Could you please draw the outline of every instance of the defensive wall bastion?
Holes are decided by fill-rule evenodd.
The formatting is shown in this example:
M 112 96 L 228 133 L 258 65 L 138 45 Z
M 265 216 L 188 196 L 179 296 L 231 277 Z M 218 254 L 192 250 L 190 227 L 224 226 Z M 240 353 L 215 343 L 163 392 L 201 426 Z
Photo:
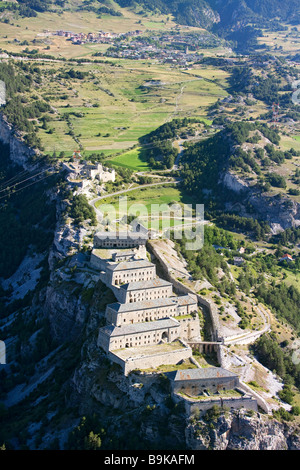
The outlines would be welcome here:
M 148 240 L 147 244 L 147 248 L 150 253 L 154 255 L 160 266 L 162 270 L 164 278 L 173 284 L 174 290 L 177 294 L 191 294 L 196 295 L 198 303 L 207 313 L 209 317 L 210 322 L 210 326 L 211 340 L 215 342 L 222 342 L 223 338 L 219 334 L 219 324 L 217 308 L 216 307 L 194 291 L 193 289 L 188 287 L 176 278 L 170 269 L 167 261 L 161 251 L 156 248 L 155 240 Z
M 210 322 L 210 330 L 212 347 L 213 347 L 217 354 L 218 361 L 221 367 L 228 368 L 228 355 L 226 349 L 223 345 L 224 343 L 224 339 L 219 333 L 219 324 L 217 307 L 195 292 L 176 278 L 170 269 L 167 261 L 163 254 L 155 247 L 155 240 L 148 240 L 147 245 L 147 249 L 156 259 L 162 271 L 164 278 L 173 284 L 174 290 L 177 294 L 193 294 L 197 296 L 198 303 L 206 312 Z M 242 392 L 246 394 L 241 401 L 248 407 L 251 409 L 255 409 L 255 403 L 268 414 L 271 413 L 271 408 L 265 400 L 257 393 L 244 383 L 240 381 L 239 386 Z M 208 409 L 215 403 L 206 401 L 205 403 L 195 402 L 190 402 L 186 404 L 187 410 L 191 411 L 195 407 L 202 410 Z M 224 400 L 224 405 L 233 408 L 238 407 L 239 399 L 235 398 L 231 403 L 229 399 Z M 203 343 L 195 346 L 202 347 L 201 351 L 205 349 L 205 343 Z M 192 346 L 193 341 L 188 343 Z

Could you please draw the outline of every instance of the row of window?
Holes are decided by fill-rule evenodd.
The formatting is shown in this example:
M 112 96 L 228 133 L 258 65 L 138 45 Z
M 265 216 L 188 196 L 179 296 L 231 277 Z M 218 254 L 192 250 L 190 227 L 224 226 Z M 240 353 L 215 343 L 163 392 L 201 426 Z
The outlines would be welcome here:
M 124 339 L 125 338 L 118 339 L 120 340 L 116 339 L 110 343 L 112 347 L 117 347 L 122 348 L 125 341 L 125 347 L 130 347 L 139 345 L 144 344 L 149 344 L 154 342 L 158 342 L 163 339 L 168 339 L 168 335 L 167 332 L 162 333 L 160 332 L 154 332 L 151 334 L 140 336 L 131 337 Z M 176 334 L 177 336 L 177 331 L 170 331 L 170 335 L 174 336 Z M 126 344 L 130 345 L 131 346 L 126 346 Z M 152 340 L 151 342 L 151 338 L 152 336 Z M 135 341 L 135 343 L 132 342 Z
M 142 281 L 140 280 L 147 281 L 151 280 L 154 278 L 153 275 L 145 278 L 143 273 L 135 273 L 133 274 L 124 274 L 123 276 L 117 277 L 115 275 L 115 277 L 112 282 L 113 283 L 116 285 L 120 284 L 127 281 L 127 283 L 129 279 L 124 280 L 126 279 L 124 278 L 129 278 L 129 277 L 133 278 L 134 276 L 134 281 Z
M 124 273 L 122 270 L 122 272 L 118 274 L 118 273 L 115 274 L 115 278 L 118 278 L 127 277 L 140 275 L 147 276 L 152 276 L 155 271 L 155 269 L 150 270 L 146 272 L 145 271 L 140 269 L 136 269 L 135 271 L 132 271 L 128 273 Z M 151 278 L 152 280 L 152 277 Z
M 116 241 L 116 242 L 104 240 L 101 240 L 97 243 L 99 243 L 103 246 L 110 247 L 134 247 L 137 245 L 145 243 L 143 242 L 145 241 L 140 239 L 135 241 L 130 240 Z
M 170 296 L 168 295 L 162 295 L 156 294 L 158 295 L 147 296 L 140 298 L 139 297 L 140 293 L 138 296 L 136 296 L 129 298 L 129 302 L 132 303 L 144 300 L 154 300 L 162 298 L 167 298 Z

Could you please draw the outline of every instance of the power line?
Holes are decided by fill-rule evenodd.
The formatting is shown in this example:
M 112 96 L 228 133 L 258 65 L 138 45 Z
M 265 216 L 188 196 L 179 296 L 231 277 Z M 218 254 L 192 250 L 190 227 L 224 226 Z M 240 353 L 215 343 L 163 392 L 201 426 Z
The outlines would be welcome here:
M 6 186 L 12 183 L 12 181 L 16 180 L 17 179 L 22 176 L 24 176 L 27 172 L 28 174 L 28 170 L 25 170 L 21 172 L 8 180 L 3 182 L 0 184 L 0 188 L 3 188 L 1 187 Z
M 6 191 L 10 190 L 11 188 L 15 188 L 17 186 L 26 182 L 27 181 L 31 180 L 31 179 L 36 177 L 43 173 L 46 173 L 44 172 L 49 171 L 50 167 L 46 169 L 45 169 L 38 173 L 30 177 L 25 179 L 20 182 L 13 184 L 5 188 L 0 190 L 0 193 Z
M 6 194 L 5 196 L 0 196 L 0 200 L 11 196 L 33 185 L 34 184 L 38 183 L 42 181 L 51 176 L 52 176 L 58 172 L 54 172 L 41 178 L 36 181 L 33 182 L 29 184 L 24 187 L 14 191 L 10 194 Z

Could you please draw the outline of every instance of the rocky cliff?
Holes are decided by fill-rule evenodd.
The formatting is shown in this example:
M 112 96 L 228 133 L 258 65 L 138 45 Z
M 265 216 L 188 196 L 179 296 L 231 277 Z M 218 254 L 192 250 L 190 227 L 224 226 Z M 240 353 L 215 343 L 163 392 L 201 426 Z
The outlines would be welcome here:
M 238 204 L 227 203 L 227 209 L 230 211 L 237 211 L 239 215 L 253 217 L 253 215 L 265 221 L 270 225 L 273 234 L 291 227 L 296 227 L 300 225 L 300 204 L 287 196 L 283 196 L 279 194 L 275 195 L 271 195 L 268 193 L 263 193 L 252 187 L 244 180 L 232 172 L 228 171 L 221 176 L 220 181 L 225 188 L 239 195 L 240 199 Z M 252 213 L 249 213 L 249 207 L 252 207 Z
M 267 416 L 258 413 L 254 413 L 244 410 L 234 410 L 236 411 L 222 413 L 217 419 L 195 419 L 190 422 L 186 429 L 186 440 L 188 449 L 203 450 L 294 450 L 299 449 L 300 444 L 299 431 L 299 427 L 281 423 Z
M 86 257 L 81 252 L 83 238 L 90 233 L 88 229 L 78 229 L 62 218 L 64 206 L 57 193 L 57 224 L 48 258 L 49 278 L 45 286 L 34 292 L 31 302 L 22 309 L 18 304 L 5 323 L 6 332 L 16 343 L 16 365 L 20 359 L 22 375 L 9 377 L 11 381 L 6 403 L 9 408 L 18 405 L 18 412 L 25 416 L 22 424 L 28 435 L 23 442 L 32 449 L 45 448 L 53 437 L 63 435 L 64 439 L 79 415 L 96 413 L 102 421 L 108 436 L 117 436 L 129 449 L 128 436 L 135 442 L 142 442 L 149 449 L 163 448 L 214 449 L 287 449 L 300 448 L 295 429 L 279 423 L 262 415 L 249 416 L 246 412 L 223 413 L 211 427 L 204 421 L 190 422 L 183 408 L 172 402 L 167 384 L 154 374 L 132 374 L 125 378 L 118 367 L 109 363 L 105 355 L 97 346 L 98 327 L 103 325 L 105 305 L 115 300 L 111 291 L 99 282 L 97 274 L 85 266 Z M 3 119 L 0 124 L 1 138 L 12 146 L 11 159 L 25 167 L 30 164 L 31 150 L 15 137 L 8 125 Z M 14 437 L 8 436 L 9 443 L 13 442 L 15 448 L 20 448 L 22 442 Z M 9 422 L 11 427 L 17 425 L 13 412 Z M 43 436 L 36 442 L 36 435 Z M 75 418 L 71 413 L 76 409 Z
M 36 156 L 35 155 L 35 151 L 27 146 L 23 141 L 21 136 L 19 132 L 13 128 L 13 127 L 6 119 L 4 115 L 0 112 L 0 140 L 4 143 L 10 145 L 10 157 L 13 162 L 21 166 L 25 169 L 31 169 L 36 166 L 37 162 L 33 162 L 32 157 Z

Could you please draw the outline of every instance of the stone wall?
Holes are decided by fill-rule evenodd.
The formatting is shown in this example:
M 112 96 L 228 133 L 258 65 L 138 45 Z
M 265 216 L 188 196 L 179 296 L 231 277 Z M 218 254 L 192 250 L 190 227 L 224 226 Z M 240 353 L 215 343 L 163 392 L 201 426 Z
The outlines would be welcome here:
M 91 254 L 90 261 L 92 267 L 101 270 L 99 271 L 105 270 L 107 262 L 107 260 L 103 259 L 102 260 L 99 256 L 98 257 L 96 251 L 98 250 L 93 250 Z
M 180 337 L 182 338 L 186 341 L 192 340 L 194 338 L 200 338 L 200 326 L 198 318 L 185 318 L 181 319 L 178 319 L 178 320 L 180 324 Z
M 267 413 L 270 414 L 272 411 L 271 407 L 270 407 L 264 399 L 257 393 L 244 383 L 242 382 L 240 382 L 239 388 L 246 393 L 250 395 L 256 400 L 258 405 Z
M 250 395 L 256 400 L 258 405 L 267 413 L 271 413 L 271 408 L 263 398 L 251 388 L 244 383 L 240 381 L 240 383 L 239 388 L 246 393 Z M 218 360 L 222 368 L 229 368 L 231 363 L 226 352 L 226 348 L 225 347 L 221 345 L 218 349 Z
M 131 311 L 124 312 L 120 312 L 113 309 L 108 305 L 106 311 L 106 319 L 108 323 L 112 323 L 118 326 L 135 323 L 154 321 L 168 317 L 176 316 L 176 305 L 168 305 L 160 307 L 147 308 L 147 305 L 143 308 L 135 309 Z M 136 304 L 129 304 L 134 306 Z M 135 303 L 138 305 L 141 303 Z
M 240 397 L 232 397 L 220 398 L 214 397 L 210 399 L 202 400 L 183 399 L 181 396 L 175 394 L 173 395 L 175 402 L 183 402 L 185 406 L 186 413 L 189 417 L 196 412 L 200 411 L 200 416 L 205 415 L 206 411 L 210 409 L 215 405 L 221 408 L 230 409 L 230 410 L 243 408 L 252 410 L 257 412 L 257 401 L 253 397 L 249 395 L 245 395 Z
M 176 393 L 180 391 L 189 395 L 195 396 L 200 395 L 205 391 L 210 391 L 210 393 L 215 394 L 221 390 L 232 390 L 238 387 L 239 383 L 238 376 L 228 376 L 226 377 L 223 376 L 219 377 L 208 377 L 200 379 L 195 379 L 181 380 L 177 379 L 173 383 L 173 392 Z
M 144 370 L 142 369 L 154 368 L 158 367 L 162 365 L 168 365 L 177 364 L 183 360 L 191 358 L 192 354 L 192 350 L 187 346 L 180 349 L 171 352 L 155 354 L 147 356 L 146 355 L 128 359 L 124 360 L 111 351 L 108 354 L 108 358 L 112 361 L 120 365 L 122 368 L 124 375 L 127 376 L 132 370 L 139 369 Z
M 156 329 L 151 329 L 151 322 L 147 323 L 145 327 L 143 324 L 136 324 L 136 328 L 131 329 L 128 331 L 126 326 L 122 327 L 112 327 L 118 334 L 113 336 L 109 335 L 110 331 L 107 332 L 108 328 L 104 327 L 99 329 L 98 343 L 105 351 L 117 349 L 128 348 L 157 344 L 163 341 L 171 342 L 179 337 L 180 326 L 178 321 L 173 320 L 163 320 L 156 322 Z M 143 325 L 143 330 L 138 328 L 139 325 Z M 108 348 L 106 347 L 108 342 Z
M 143 260 L 133 260 L 131 263 L 133 267 L 129 270 L 127 266 L 122 269 L 115 270 L 115 265 L 108 265 L 106 268 L 106 275 L 108 283 L 114 285 L 120 285 L 124 283 L 137 282 L 151 280 L 155 279 L 156 273 L 155 265 L 143 266 Z M 140 268 L 138 264 L 140 264 Z
M 154 287 L 150 289 L 140 289 L 137 291 L 127 291 L 124 289 L 113 286 L 110 287 L 113 288 L 115 295 L 119 302 L 124 303 L 134 302 L 141 301 L 153 300 L 157 298 L 170 297 L 172 296 L 173 290 L 171 283 L 170 285 L 161 287 Z M 105 281 L 102 282 L 106 283 Z
M 211 336 L 212 341 L 221 341 L 222 339 L 219 334 L 219 329 L 218 312 L 216 307 L 191 289 L 175 278 L 170 271 L 169 267 L 167 263 L 156 248 L 154 243 L 149 240 L 147 246 L 149 250 L 155 257 L 159 263 L 164 275 L 166 280 L 172 282 L 174 290 L 177 294 L 191 294 L 196 295 L 198 303 L 201 307 L 207 311 L 210 319 L 211 325 Z

